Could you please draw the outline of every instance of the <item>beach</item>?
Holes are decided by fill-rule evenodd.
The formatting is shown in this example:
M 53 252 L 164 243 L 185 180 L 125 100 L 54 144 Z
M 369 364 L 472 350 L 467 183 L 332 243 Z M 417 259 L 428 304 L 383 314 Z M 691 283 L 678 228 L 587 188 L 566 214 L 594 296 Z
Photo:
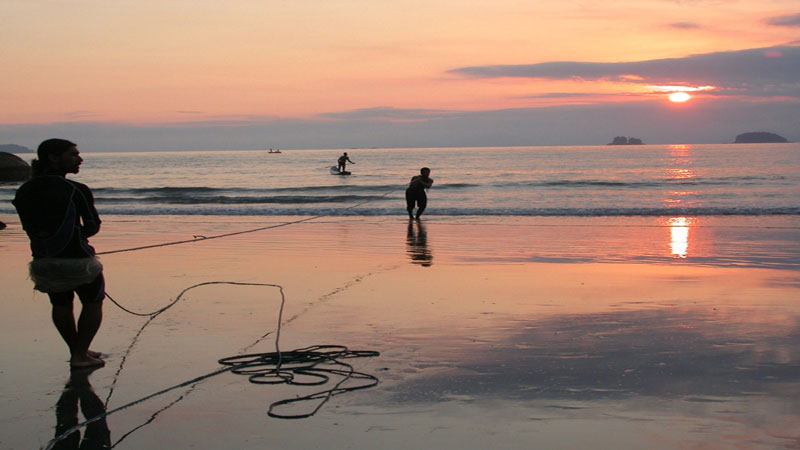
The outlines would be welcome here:
M 333 396 L 312 418 L 290 420 L 267 416 L 271 403 L 323 390 L 320 386 L 257 385 L 227 371 L 110 414 L 106 419 L 111 441 L 119 448 L 574 448 L 580 446 L 598 448 L 769 448 L 798 446 L 800 379 L 799 230 L 794 216 L 677 218 L 651 217 L 475 217 L 445 218 L 432 216 L 417 223 L 394 217 L 326 217 L 228 237 L 102 256 L 109 295 L 134 312 L 158 311 L 191 285 L 212 281 L 282 285 L 286 298 L 279 335 L 282 352 L 319 344 L 380 352 L 379 356 L 348 359 L 356 370 L 378 378 L 378 386 Z M 180 383 L 220 369 L 217 359 L 238 354 L 274 351 L 281 297 L 276 287 L 215 285 L 196 288 L 142 329 L 147 319 L 130 315 L 106 300 L 104 321 L 92 348 L 105 354 L 106 366 L 87 376 L 93 390 L 108 412 Z M 55 436 L 56 406 L 70 377 L 66 348 L 50 323 L 47 298 L 33 290 L 26 276 L 27 241 L 17 222 L 8 220 L 9 228 L 2 232 L 3 384 L 0 446 L 4 448 L 44 448 Z M 297 221 L 298 217 L 111 216 L 91 243 L 101 252 L 217 235 Z M 285 414 L 306 413 L 315 402 L 286 406 Z

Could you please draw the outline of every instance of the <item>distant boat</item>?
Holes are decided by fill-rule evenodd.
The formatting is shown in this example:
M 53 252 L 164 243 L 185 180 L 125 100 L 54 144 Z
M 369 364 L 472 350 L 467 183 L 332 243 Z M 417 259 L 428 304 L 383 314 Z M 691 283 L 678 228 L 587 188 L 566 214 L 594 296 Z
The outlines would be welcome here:
M 269 149 L 268 153 L 282 153 L 279 149 L 273 150 L 274 149 Z

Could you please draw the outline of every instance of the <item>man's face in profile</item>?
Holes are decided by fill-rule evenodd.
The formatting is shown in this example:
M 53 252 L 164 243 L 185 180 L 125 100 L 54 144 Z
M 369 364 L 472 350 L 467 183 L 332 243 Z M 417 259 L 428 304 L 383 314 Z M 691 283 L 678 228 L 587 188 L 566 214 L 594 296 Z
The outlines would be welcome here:
M 60 172 L 77 174 L 79 171 L 79 167 L 83 160 L 81 157 L 77 147 L 71 147 L 70 149 L 64 152 L 59 157 L 52 157 L 51 160 L 55 169 Z

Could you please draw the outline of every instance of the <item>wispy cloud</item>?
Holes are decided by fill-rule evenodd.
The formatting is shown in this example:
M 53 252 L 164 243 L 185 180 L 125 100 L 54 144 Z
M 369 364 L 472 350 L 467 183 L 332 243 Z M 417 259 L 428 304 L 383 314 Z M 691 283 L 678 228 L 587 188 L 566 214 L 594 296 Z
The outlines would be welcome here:
M 795 14 L 778 16 L 767 19 L 766 22 L 771 25 L 779 26 L 796 27 L 800 27 L 800 13 Z
M 387 107 L 376 107 L 340 112 L 325 113 L 317 116 L 321 118 L 341 120 L 354 120 L 375 121 L 398 122 L 405 122 L 422 121 L 446 117 L 458 113 L 453 111 L 429 109 L 406 109 Z
M 243 123 L 268 122 L 282 120 L 278 117 L 273 115 L 251 114 L 214 114 L 212 115 L 208 115 L 201 120 L 192 122 L 191 123 L 203 124 L 208 123 L 223 123 L 233 125 Z
M 100 114 L 94 111 L 84 110 L 77 110 L 71 111 L 65 113 L 66 117 L 71 120 L 74 119 L 81 119 L 85 118 L 98 117 Z
M 506 77 L 563 80 L 608 81 L 652 85 L 672 85 L 717 86 L 720 91 L 746 95 L 780 95 L 800 98 L 800 46 L 787 45 L 774 47 L 693 55 L 682 58 L 661 59 L 641 61 L 602 63 L 594 62 L 560 61 L 532 64 L 479 66 L 456 68 L 448 72 L 472 78 L 502 78 Z
M 677 22 L 669 25 L 670 27 L 678 29 L 695 29 L 702 28 L 698 24 L 690 22 Z
M 552 99 L 580 98 L 589 98 L 599 96 L 605 94 L 595 93 L 544 93 L 542 94 L 535 94 L 517 97 L 518 98 L 529 98 Z

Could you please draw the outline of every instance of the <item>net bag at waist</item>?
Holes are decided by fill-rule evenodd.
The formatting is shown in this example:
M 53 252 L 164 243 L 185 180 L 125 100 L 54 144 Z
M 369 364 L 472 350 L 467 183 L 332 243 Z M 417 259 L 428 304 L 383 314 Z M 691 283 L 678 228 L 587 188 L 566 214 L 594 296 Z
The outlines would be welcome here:
M 93 281 L 101 274 L 103 267 L 100 261 L 95 256 L 85 258 L 37 258 L 29 263 L 29 273 L 35 289 L 41 292 L 50 293 L 67 292 Z

